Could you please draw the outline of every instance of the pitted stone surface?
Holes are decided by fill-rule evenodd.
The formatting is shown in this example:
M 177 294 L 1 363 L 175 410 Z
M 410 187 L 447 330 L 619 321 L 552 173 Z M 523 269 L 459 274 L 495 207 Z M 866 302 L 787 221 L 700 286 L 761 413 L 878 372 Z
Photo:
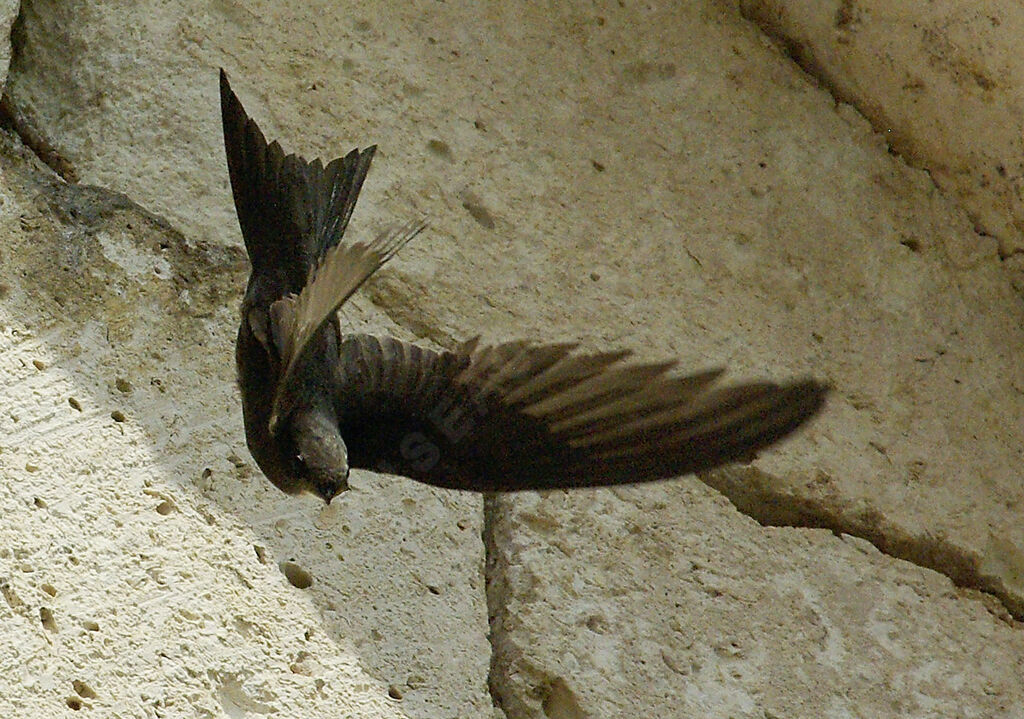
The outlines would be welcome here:
M 1024 414 L 1024 310 L 999 261 L 1000 247 L 921 170 L 908 167 L 860 114 L 825 91 L 727 3 L 528 8 L 499 4 L 245 4 L 46 2 L 25 2 L 9 87 L 16 101 L 85 180 L 123 193 L 168 222 L 70 194 L 55 203 L 6 155 L 3 260 L 4 396 L 13 398 L 0 419 L 0 473 L 5 493 L 3 610 L 16 628 L 0 647 L 18 683 L 0 699 L 42 717 L 77 702 L 146 716 L 157 712 L 241 716 L 273 710 L 316 716 L 339 706 L 367 716 L 492 716 L 490 691 L 510 717 L 645 716 L 1010 716 L 1021 713 L 1020 633 L 1005 609 L 1021 612 L 1023 547 L 1020 417 Z M 825 414 L 800 435 L 748 466 L 705 477 L 761 521 L 817 525 L 860 534 L 910 564 L 877 553 L 862 541 L 817 530 L 761 527 L 692 479 L 627 490 L 511 497 L 492 504 L 482 523 L 479 500 L 365 473 L 331 511 L 278 495 L 256 472 L 242 442 L 230 349 L 244 269 L 223 161 L 216 97 L 216 67 L 225 66 L 251 114 L 288 150 L 327 158 L 376 141 L 382 146 L 351 228 L 357 235 L 422 212 L 432 225 L 343 311 L 345 326 L 450 344 L 479 332 L 492 341 L 524 336 L 632 348 L 644 359 L 680 358 L 684 370 L 724 364 L 741 377 L 815 374 L 837 387 Z M 480 528 L 490 547 L 489 607 L 485 607 Z M 104 643 L 102 651 L 65 639 L 72 630 Z M 965 591 L 923 565 L 992 594 Z

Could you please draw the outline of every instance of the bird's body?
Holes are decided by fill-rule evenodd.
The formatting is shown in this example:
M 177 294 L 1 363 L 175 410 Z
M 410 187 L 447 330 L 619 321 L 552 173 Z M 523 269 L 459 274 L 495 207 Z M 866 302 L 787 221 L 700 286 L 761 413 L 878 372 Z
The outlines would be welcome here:
M 641 365 L 624 363 L 629 351 L 579 355 L 572 344 L 550 345 L 519 341 L 481 348 L 474 339 L 454 351 L 435 351 L 389 337 L 342 334 L 336 313 L 341 304 L 424 225 L 417 221 L 380 234 L 370 242 L 341 242 L 375 149 L 355 151 L 326 165 L 284 153 L 276 142 L 269 144 L 245 112 L 221 70 L 221 100 L 227 158 L 235 203 L 252 270 L 243 304 L 236 356 L 248 446 L 260 468 L 276 486 L 288 493 L 311 492 L 327 501 L 346 488 L 350 466 L 403 475 L 435 486 L 476 491 L 508 491 L 599 486 L 664 479 L 751 457 L 757 450 L 789 434 L 822 407 L 827 387 L 810 379 L 780 385 L 764 382 L 713 389 L 718 370 L 680 377 L 668 373 L 675 363 Z

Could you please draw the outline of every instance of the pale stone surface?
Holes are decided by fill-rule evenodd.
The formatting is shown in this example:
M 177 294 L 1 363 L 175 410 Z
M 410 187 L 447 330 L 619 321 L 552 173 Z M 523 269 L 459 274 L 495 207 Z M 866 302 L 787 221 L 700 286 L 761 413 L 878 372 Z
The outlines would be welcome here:
M 33 2 L 22 64 L 14 63 L 15 97 L 36 116 L 85 179 L 114 187 L 165 216 L 189 238 L 237 248 L 238 235 L 227 192 L 216 100 L 216 67 L 224 64 L 250 112 L 288 149 L 326 157 L 375 141 L 383 147 L 352 227 L 357 232 L 422 210 L 432 226 L 343 314 L 347 325 L 396 326 L 444 345 L 480 331 L 490 339 L 526 336 L 633 347 L 645 358 L 680 357 L 686 369 L 724 364 L 741 377 L 813 373 L 837 384 L 827 413 L 802 434 L 753 466 L 704 478 L 732 493 L 737 472 L 759 501 L 745 509 L 767 521 L 796 521 L 860 533 L 890 551 L 993 591 L 1018 612 L 1024 599 L 1020 417 L 1024 411 L 1024 312 L 999 266 L 996 247 L 919 172 L 893 157 L 863 118 L 822 91 L 724 3 L 530 10 L 497 3 L 371 4 L 345 12 L 335 3 L 253 4 L 139 3 Z M 664 485 L 621 491 L 511 498 L 491 507 L 491 611 L 497 619 L 491 685 L 509 716 L 660 716 L 675 703 L 708 716 L 885 715 L 869 688 L 886 676 L 885 698 L 903 697 L 899 716 L 994 715 L 1021 709 L 1019 631 L 1000 621 L 994 599 L 954 592 L 943 577 L 815 532 L 759 528 L 688 478 Z M 376 681 L 429 680 L 396 705 L 411 716 L 439 716 L 450 681 L 462 716 L 487 716 L 482 584 L 475 571 L 477 502 L 363 474 L 364 484 L 396 486 L 355 493 L 325 517 L 276 494 L 256 474 L 184 496 L 199 507 L 205 491 L 225 492 L 216 521 L 238 523 L 228 546 L 249 553 L 254 531 L 269 550 L 268 584 L 278 561 L 291 559 L 330 586 L 313 604 L 331 652 L 354 647 L 353 661 Z M 188 439 L 187 464 L 233 474 L 229 452 L 245 460 L 227 347 L 237 294 L 206 322 L 216 350 L 139 360 L 141 369 L 178 363 L 187 413 L 210 439 Z M 199 510 L 168 515 L 197 520 L 185 569 L 206 572 L 209 530 Z M 212 681 L 167 672 L 165 689 L 214 696 Z M 174 415 L 165 408 L 146 429 L 156 446 Z M 288 650 L 273 636 L 265 643 L 267 667 Z M 183 570 L 175 557 L 159 554 L 167 572 Z M 410 577 L 410 567 L 452 582 Z M 110 364 L 96 352 L 81 362 Z M 207 636 L 188 630 L 182 644 Z M 374 567 L 375 551 L 392 564 Z M 48 40 L 60 27 L 61 49 Z
M 1020 53 L 1020 40 L 1024 35 L 1024 6 L 1013 0 L 990 0 L 969 3 L 947 0 L 919 3 L 899 3 L 871 0 L 740 0 L 744 13 L 781 40 L 797 61 L 828 85 L 838 99 L 856 104 L 896 151 L 917 166 L 927 169 L 937 184 L 964 205 L 979 227 L 998 238 L 1002 255 L 1024 254 L 1024 56 Z
M 983 602 L 957 591 L 947 578 L 880 554 L 869 543 L 820 530 L 764 529 L 703 487 L 675 485 L 596 492 L 583 501 L 560 494 L 525 496 L 493 508 L 492 560 L 497 578 L 489 587 L 499 618 L 495 624 L 498 689 L 509 717 L 544 719 L 551 717 L 705 717 L 713 719 L 856 717 L 1010 717 L 1024 714 L 1019 678 L 1024 666 L 1024 634 L 990 613 Z
M 0 231 L 4 275 L 0 287 L 0 443 L 0 590 L 0 677 L 0 716 L 57 717 L 76 701 L 103 716 L 147 717 L 294 716 L 423 717 L 488 716 L 491 704 L 486 685 L 489 649 L 483 594 L 479 499 L 355 472 L 352 490 L 325 509 L 315 498 L 287 498 L 262 478 L 246 451 L 233 375 L 232 342 L 246 263 L 240 249 L 194 244 L 108 191 L 45 180 L 8 149 L 2 155 Z M 308 590 L 292 586 L 281 569 L 289 561 L 313 579 Z

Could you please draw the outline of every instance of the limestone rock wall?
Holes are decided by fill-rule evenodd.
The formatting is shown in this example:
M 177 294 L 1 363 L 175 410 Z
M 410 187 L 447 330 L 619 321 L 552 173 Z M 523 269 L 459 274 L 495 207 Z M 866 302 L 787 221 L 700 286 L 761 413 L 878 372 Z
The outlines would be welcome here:
M 977 233 L 979 206 L 879 130 L 875 116 L 808 73 L 746 3 L 552 5 L 493 3 L 125 3 L 25 0 L 13 29 L 0 150 L 0 506 L 1 714 L 46 717 L 88 710 L 99 716 L 523 717 L 1010 716 L 1022 713 L 1024 531 L 1021 527 L 1024 304 L 1013 288 L 1011 235 Z M 826 412 L 803 432 L 753 463 L 646 487 L 487 498 L 429 489 L 399 478 L 355 472 L 352 490 L 325 510 L 312 499 L 284 497 L 261 477 L 244 446 L 231 350 L 246 267 L 224 167 L 216 82 L 221 65 L 262 129 L 291 151 L 327 158 L 376 142 L 381 147 L 350 230 L 358 235 L 422 212 L 432 225 L 343 309 L 343 325 L 444 346 L 481 332 L 488 341 L 522 337 L 630 347 L 643 359 L 680 358 L 683 370 L 726 364 L 733 377 L 817 375 L 836 385 Z M 988 170 L 950 136 L 945 146 L 962 153 L 965 175 Z M 989 201 L 990 214 L 1012 227 L 1012 207 Z M 920 125 L 908 121 L 896 130 L 911 141 Z
M 836 0 L 810 3 L 803 0 L 740 0 L 742 12 L 780 42 L 787 53 L 840 100 L 854 104 L 901 157 L 926 170 L 938 186 L 966 210 L 977 230 L 996 237 L 1019 290 L 1024 286 L 1024 62 L 1019 51 L 1019 39 L 1024 31 L 1024 8 L 1011 0 L 988 0 L 976 4 L 952 0 L 924 3 L 889 3 L 870 0 Z

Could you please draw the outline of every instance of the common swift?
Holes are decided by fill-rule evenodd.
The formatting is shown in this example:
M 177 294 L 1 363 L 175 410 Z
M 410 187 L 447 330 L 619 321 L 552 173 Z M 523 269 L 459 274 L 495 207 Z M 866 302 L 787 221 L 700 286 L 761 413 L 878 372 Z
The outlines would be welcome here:
M 390 337 L 343 333 L 336 311 L 370 276 L 425 227 L 416 220 L 366 240 L 341 242 L 376 149 L 354 150 L 326 165 L 284 152 L 277 142 L 268 143 L 255 122 L 249 118 L 221 69 L 220 93 L 227 162 L 236 210 L 252 270 L 242 304 L 236 356 L 248 448 L 266 477 L 287 494 L 310 492 L 328 502 L 347 487 L 350 468 L 363 468 L 405 476 L 438 487 L 485 492 L 581 488 L 662 480 L 753 457 L 756 452 L 791 433 L 822 408 L 828 386 L 812 379 L 713 386 L 723 370 L 714 369 L 680 377 L 670 372 L 676 363 L 630 364 L 628 349 L 580 354 L 575 343 L 549 344 L 521 341 L 485 346 L 474 338 L 453 351 L 438 351 Z

